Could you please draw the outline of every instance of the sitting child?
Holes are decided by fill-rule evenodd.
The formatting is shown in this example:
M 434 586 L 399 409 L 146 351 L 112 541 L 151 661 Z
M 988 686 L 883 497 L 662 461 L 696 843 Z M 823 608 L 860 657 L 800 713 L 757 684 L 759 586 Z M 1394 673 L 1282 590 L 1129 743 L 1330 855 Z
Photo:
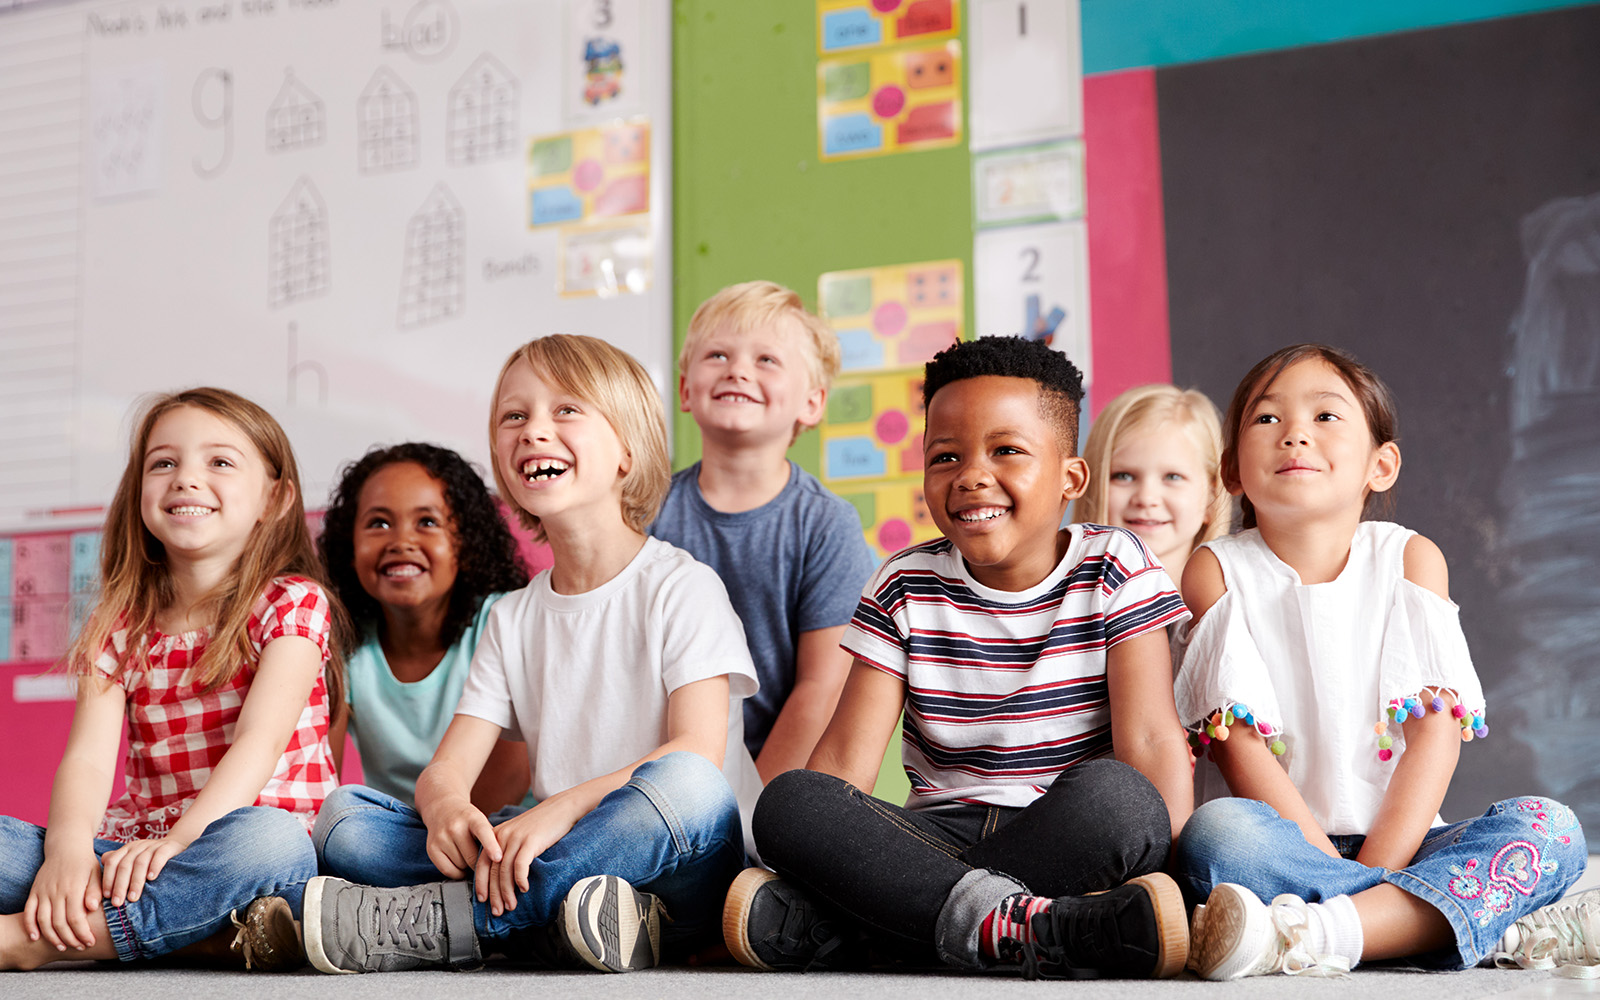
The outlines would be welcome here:
M 1512 963 L 1544 959 L 1546 917 L 1516 923 L 1559 897 L 1585 869 L 1585 840 L 1571 809 L 1549 798 L 1507 798 L 1477 817 L 1447 826 L 1438 815 L 1463 742 L 1487 736 L 1484 699 L 1448 589 L 1448 568 L 1436 544 L 1396 524 L 1370 519 L 1401 471 L 1396 415 L 1391 393 L 1376 374 L 1336 348 L 1304 343 L 1275 352 L 1245 375 L 1228 408 L 1223 469 L 1228 488 L 1242 497 L 1245 532 L 1206 544 L 1190 560 L 1182 581 L 1185 597 L 1201 617 L 1189 637 L 1175 696 L 1210 759 L 1196 771 L 1202 800 L 1178 842 L 1177 866 L 1186 894 L 1195 903 L 1195 971 L 1213 981 L 1278 972 L 1349 969 L 1361 961 L 1405 957 L 1436 968 L 1466 968 L 1503 951 Z
M 909 548 L 888 560 L 871 579 L 844 640 L 855 660 L 837 711 L 805 769 L 780 775 L 763 792 L 753 821 L 762 857 L 777 873 L 747 869 L 731 888 L 723 917 L 727 946 L 741 963 L 766 969 L 842 966 L 861 960 L 859 943 L 969 969 L 1020 962 L 1027 975 L 1171 976 L 1182 970 L 1188 952 L 1186 917 L 1178 887 L 1163 873 L 1172 836 L 1191 810 L 1190 760 L 1174 707 L 1165 627 L 1188 618 L 1174 586 L 1142 542 L 1124 529 L 1076 525 L 1060 529 L 1069 502 L 1081 494 L 1090 471 L 1074 451 L 1082 380 L 1075 366 L 1045 345 L 1016 338 L 984 338 L 941 351 L 926 367 L 925 497 L 944 539 Z M 905 809 L 869 795 L 903 706 L 903 763 L 912 787 Z
M 785 456 L 798 434 L 821 421 L 830 381 L 841 363 L 838 341 L 827 325 L 804 309 L 797 294 L 772 282 L 756 281 L 725 288 L 702 304 L 691 319 L 679 362 L 679 402 L 698 424 L 702 438 L 702 459 L 678 473 L 650 533 L 682 548 L 717 571 L 742 622 L 761 688 L 744 703 L 746 744 L 764 781 L 804 765 L 834 710 L 851 661 L 838 644 L 874 563 L 854 508 Z
M 1232 500 L 1220 481 L 1221 431 L 1215 407 L 1202 393 L 1159 383 L 1130 389 L 1117 396 L 1095 417 L 1084 452 L 1092 474 L 1084 495 L 1072 505 L 1073 522 L 1123 526 L 1141 537 L 1173 580 L 1180 580 L 1185 563 L 1196 546 L 1228 533 Z
M 741 699 L 757 687 L 737 618 L 715 573 L 680 550 L 643 534 L 669 485 L 665 427 L 657 390 L 638 361 L 594 338 L 556 335 L 532 341 L 511 354 L 496 383 L 490 421 L 496 484 L 530 531 L 550 544 L 554 565 L 492 608 L 454 719 L 416 787 L 416 807 L 367 808 L 343 821 L 353 830 L 336 841 L 368 856 L 348 862 L 328 856 L 330 867 L 386 867 L 378 889 L 320 876 L 306 887 L 304 927 L 307 956 L 323 972 L 392 971 L 431 966 L 473 967 L 488 952 L 623 972 L 655 965 L 664 947 L 687 955 L 714 941 L 721 900 L 746 856 L 739 806 L 751 806 L 761 785 L 743 741 Z M 524 740 L 538 804 L 494 824 L 468 794 L 503 734 Z
M 409 443 L 372 450 L 345 469 L 325 515 L 319 545 L 332 587 L 353 618 L 358 644 L 346 656 L 345 710 L 337 715 L 329 735 L 336 752 L 342 751 L 346 726 L 360 752 L 364 784 L 339 786 L 325 801 L 313 832 L 325 873 L 367 881 L 378 873 L 328 868 L 326 843 L 355 810 L 413 803 L 416 783 L 454 716 L 470 663 L 491 609 L 504 592 L 525 587 L 528 577 L 512 535 L 477 471 L 454 451 L 428 444 Z M 530 785 L 526 753 L 520 741 L 500 740 L 474 785 L 473 802 L 485 815 L 522 800 Z M 347 859 L 363 853 L 335 847 L 333 857 Z

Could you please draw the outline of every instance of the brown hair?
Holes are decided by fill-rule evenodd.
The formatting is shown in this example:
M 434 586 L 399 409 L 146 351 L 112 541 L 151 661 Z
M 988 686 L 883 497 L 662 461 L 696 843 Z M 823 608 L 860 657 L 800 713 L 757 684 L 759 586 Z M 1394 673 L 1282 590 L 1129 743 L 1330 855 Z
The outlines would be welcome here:
M 257 657 L 247 626 L 257 601 L 275 577 L 293 574 L 326 584 L 306 523 L 296 461 L 289 440 L 279 424 L 260 406 L 226 389 L 202 387 L 148 398 L 134 423 L 128 462 L 106 516 L 101 553 L 101 589 L 97 605 L 68 652 L 67 663 L 72 672 L 91 676 L 114 631 L 125 629 L 129 640 L 111 679 L 119 679 L 145 655 L 142 638 L 152 626 L 156 614 L 176 599 L 163 545 L 145 526 L 140 512 L 145 452 L 155 425 L 162 416 L 183 406 L 205 411 L 235 426 L 254 445 L 275 484 L 271 505 L 229 573 L 204 600 L 216 615 L 213 635 L 194 667 L 196 680 L 210 691 L 227 682 Z M 337 705 L 343 698 L 342 666 L 338 653 L 349 624 L 332 590 L 325 587 L 332 611 L 333 633 L 326 673 L 330 705 Z
M 1333 368 L 1355 395 L 1364 413 L 1375 447 L 1399 441 L 1397 412 L 1391 391 L 1377 374 L 1343 350 L 1323 344 L 1307 343 L 1282 348 L 1256 364 L 1245 376 L 1234 392 L 1226 413 L 1224 424 L 1225 441 L 1222 456 L 1223 481 L 1232 489 L 1240 483 L 1237 448 L 1242 421 L 1281 374 L 1291 366 L 1304 360 L 1318 360 Z M 1365 519 L 1393 510 L 1394 490 L 1381 493 L 1367 493 L 1361 516 Z M 1249 498 L 1241 494 L 1240 501 L 1243 529 L 1256 527 L 1255 510 Z
M 499 389 L 508 370 L 519 361 L 525 361 L 540 379 L 597 407 L 612 427 L 633 462 L 622 480 L 621 509 L 625 523 L 642 534 L 655 518 L 669 488 L 671 476 L 662 403 L 656 387 L 641 364 L 625 352 L 600 339 L 578 335 L 556 334 L 533 340 L 513 351 L 497 377 L 490 413 L 489 430 L 491 454 L 495 450 Z M 541 542 L 545 537 L 538 518 L 518 506 L 519 521 Z M 502 498 L 515 496 L 504 479 L 498 454 L 492 463 L 495 484 Z
M 1222 436 L 1215 405 L 1198 390 L 1182 390 L 1164 383 L 1135 387 L 1116 396 L 1093 421 L 1083 454 L 1090 468 L 1089 484 L 1083 496 L 1073 503 L 1073 523 L 1106 523 L 1111 459 L 1123 437 L 1170 423 L 1176 425 L 1189 439 L 1206 473 L 1210 496 L 1202 526 L 1191 542 L 1192 547 L 1225 535 L 1230 525 L 1231 498 L 1222 483 L 1221 467 Z

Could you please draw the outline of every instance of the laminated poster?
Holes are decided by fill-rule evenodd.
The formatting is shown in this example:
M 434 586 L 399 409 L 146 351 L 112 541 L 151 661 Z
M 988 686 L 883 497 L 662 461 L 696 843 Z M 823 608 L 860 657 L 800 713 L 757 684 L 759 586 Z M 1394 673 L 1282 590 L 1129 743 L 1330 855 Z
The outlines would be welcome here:
M 855 507 L 863 525 L 863 533 L 868 545 L 881 557 L 886 557 L 908 546 L 936 539 L 941 533 L 927 510 L 921 480 L 846 484 L 837 487 L 838 494 Z
M 933 41 L 957 37 L 960 27 L 960 0 L 817 0 L 817 34 L 819 55 L 827 55 L 844 51 L 896 45 L 908 41 Z
M 819 60 L 817 74 L 820 159 L 827 161 L 953 146 L 962 142 L 961 87 L 961 42 L 952 40 L 944 43 Z
M 962 338 L 965 312 L 963 266 L 960 259 L 826 273 L 820 276 L 818 302 L 838 336 L 842 351 L 842 372 L 866 371 L 921 366 L 940 350 Z
M 572 132 L 534 138 L 529 148 L 529 227 L 580 223 L 649 212 L 650 130 L 648 122 L 639 120 Z
M 640 294 L 650 287 L 652 264 L 649 219 L 641 218 L 619 224 L 562 230 L 560 236 L 560 294 L 567 297 L 593 296 L 608 297 L 623 294 Z

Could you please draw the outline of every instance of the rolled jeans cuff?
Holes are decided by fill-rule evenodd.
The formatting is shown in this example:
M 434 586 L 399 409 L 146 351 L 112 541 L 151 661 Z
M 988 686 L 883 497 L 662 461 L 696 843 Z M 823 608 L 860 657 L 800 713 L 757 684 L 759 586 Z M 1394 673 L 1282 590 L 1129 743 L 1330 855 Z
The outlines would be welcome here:
M 935 928 L 935 946 L 940 959 L 953 966 L 974 970 L 986 968 L 993 963 L 982 956 L 979 940 L 983 919 L 1010 895 L 1028 892 L 1025 886 L 1008 875 L 990 870 L 974 869 L 963 876 L 951 890 L 939 913 Z

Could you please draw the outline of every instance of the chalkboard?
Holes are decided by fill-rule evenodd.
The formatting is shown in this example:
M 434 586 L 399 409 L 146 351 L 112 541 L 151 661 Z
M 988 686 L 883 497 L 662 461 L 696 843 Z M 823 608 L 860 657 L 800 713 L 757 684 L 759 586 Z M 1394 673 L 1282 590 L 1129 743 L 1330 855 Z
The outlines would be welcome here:
M 601 336 L 637 355 L 666 392 L 670 381 L 670 9 L 665 0 L 171 0 L 164 2 L 47 4 L 0 14 L 0 468 L 0 522 L 16 523 L 36 511 L 104 504 L 124 463 L 128 409 L 141 394 L 199 384 L 221 384 L 261 402 L 287 427 L 300 458 L 309 506 L 320 502 L 340 465 L 379 441 L 435 440 L 485 463 L 488 398 L 499 365 L 515 344 L 557 330 Z
M 1591 829 L 1600 821 L 1600 535 L 1600 202 L 1600 9 L 1589 7 L 1158 70 L 1174 379 L 1200 387 L 1223 405 L 1247 368 L 1280 345 L 1316 340 L 1348 348 L 1388 380 L 1399 400 L 1403 463 L 1395 519 L 1437 541 L 1450 563 L 1450 583 L 1489 702 L 1490 740 L 1465 747 L 1444 812 L 1452 820 L 1474 816 L 1491 801 L 1515 794 L 1543 793 L 1568 802 Z

